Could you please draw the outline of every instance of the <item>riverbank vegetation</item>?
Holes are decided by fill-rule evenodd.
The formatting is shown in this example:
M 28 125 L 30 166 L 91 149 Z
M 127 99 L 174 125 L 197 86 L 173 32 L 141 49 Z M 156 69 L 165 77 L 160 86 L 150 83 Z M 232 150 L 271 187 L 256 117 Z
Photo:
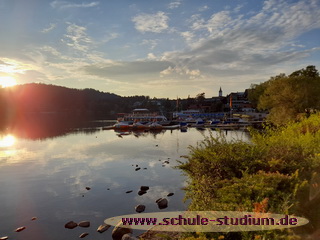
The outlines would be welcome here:
M 318 186 L 318 176 L 320 169 L 320 114 L 313 114 L 298 122 L 294 122 L 278 128 L 266 127 L 264 132 L 251 131 L 252 139 L 250 143 L 244 142 L 239 140 L 227 141 L 223 133 L 218 137 L 209 136 L 196 146 L 190 148 L 190 155 L 186 162 L 180 164 L 179 168 L 183 170 L 190 180 L 189 184 L 186 190 L 186 197 L 192 200 L 188 210 L 200 210 L 265 212 L 285 214 L 292 214 L 306 218 L 311 221 L 307 226 L 294 229 L 253 232 L 215 233 L 201 233 L 190 236 L 185 239 L 307 239 L 320 225 L 320 211 L 313 205 L 319 201 L 320 181 Z

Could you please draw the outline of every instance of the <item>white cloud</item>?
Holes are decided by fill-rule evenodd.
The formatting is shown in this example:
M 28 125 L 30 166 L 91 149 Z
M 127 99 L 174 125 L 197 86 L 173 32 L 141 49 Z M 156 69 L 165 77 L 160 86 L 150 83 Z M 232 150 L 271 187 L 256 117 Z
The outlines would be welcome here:
M 168 6 L 169 9 L 173 9 L 178 8 L 181 4 L 181 2 L 179 1 L 174 1 L 176 2 L 171 2 Z
M 41 31 L 43 33 L 47 33 L 51 31 L 56 28 L 56 24 L 51 23 L 49 27 L 46 28 Z
M 67 28 L 67 34 L 65 34 L 65 40 L 64 40 L 68 46 L 73 48 L 79 51 L 83 52 L 87 52 L 93 43 L 93 40 L 87 35 L 86 30 L 87 30 L 85 27 L 74 24 L 69 24 L 69 26 Z
M 179 66 L 185 66 L 192 69 L 198 69 L 209 74 L 216 74 L 216 73 L 228 75 L 239 74 L 250 74 L 250 71 L 261 71 L 262 68 L 271 67 L 277 64 L 295 61 L 305 57 L 312 52 L 317 51 L 317 49 L 313 49 L 309 51 L 288 51 L 286 47 L 299 46 L 294 44 L 294 39 L 303 33 L 313 29 L 320 28 L 320 10 L 319 1 L 314 0 L 302 1 L 295 3 L 290 3 L 283 1 L 267 0 L 260 12 L 246 19 L 241 15 L 232 16 L 231 11 L 222 11 L 214 14 L 208 19 L 201 18 L 201 15 L 193 15 L 190 20 L 190 31 L 180 33 L 185 39 L 188 44 L 192 46 L 192 50 L 181 53 L 167 53 L 166 60 L 176 63 Z M 196 44 L 190 44 L 192 39 Z
M 119 34 L 114 32 L 113 33 L 107 34 L 102 41 L 102 42 L 106 43 L 110 41 L 119 37 Z
M 178 75 L 189 78 L 189 79 L 202 78 L 201 73 L 199 69 L 189 69 L 185 66 L 181 67 L 176 66 L 174 67 L 169 66 L 168 68 L 160 72 L 160 76 L 162 77 Z
M 50 3 L 51 7 L 59 9 L 77 8 L 85 8 L 94 7 L 99 5 L 99 2 L 83 3 L 78 4 L 76 3 L 72 3 L 65 1 L 54 1 Z
M 201 12 L 204 11 L 208 10 L 210 8 L 206 5 L 205 5 L 201 7 L 197 10 Z
M 155 60 L 156 58 L 156 56 L 152 53 L 148 53 L 147 58 L 150 60 Z
M 212 16 L 209 20 L 206 26 L 209 32 L 211 33 L 215 31 L 218 31 L 223 29 L 231 23 L 232 21 L 231 17 L 229 16 L 229 12 L 227 11 L 223 11 L 213 15 Z
M 154 39 L 144 39 L 141 44 L 142 45 L 148 45 L 151 47 L 148 49 L 153 50 L 158 44 L 158 40 Z
M 168 29 L 168 23 L 169 17 L 163 12 L 160 11 L 155 14 L 142 14 L 135 16 L 132 20 L 135 24 L 135 28 L 139 31 L 143 33 L 145 32 L 149 32 L 160 33 L 167 29 Z

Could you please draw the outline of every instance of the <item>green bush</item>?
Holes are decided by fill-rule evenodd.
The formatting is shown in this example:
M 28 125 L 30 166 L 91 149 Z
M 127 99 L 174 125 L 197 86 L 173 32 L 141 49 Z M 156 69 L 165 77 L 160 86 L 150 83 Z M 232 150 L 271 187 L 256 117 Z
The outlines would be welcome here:
M 315 114 L 296 123 L 292 123 L 280 128 L 266 127 L 263 132 L 251 131 L 252 139 L 251 144 L 239 140 L 227 141 L 223 135 L 216 137 L 210 136 L 204 139 L 201 143 L 194 147 L 190 147 L 190 153 L 186 162 L 181 162 L 179 166 L 189 178 L 189 184 L 186 190 L 186 198 L 192 199 L 189 210 L 244 211 L 265 211 L 282 214 L 293 214 L 311 219 L 310 221 L 320 222 L 318 211 L 308 207 L 309 196 L 310 184 L 313 180 L 312 176 L 320 172 L 320 114 Z M 227 233 L 221 234 L 227 239 L 264 239 L 299 239 L 299 235 L 294 235 L 294 230 L 279 230 L 260 232 L 249 232 Z M 217 233 L 203 234 L 198 236 L 216 239 L 222 235 Z

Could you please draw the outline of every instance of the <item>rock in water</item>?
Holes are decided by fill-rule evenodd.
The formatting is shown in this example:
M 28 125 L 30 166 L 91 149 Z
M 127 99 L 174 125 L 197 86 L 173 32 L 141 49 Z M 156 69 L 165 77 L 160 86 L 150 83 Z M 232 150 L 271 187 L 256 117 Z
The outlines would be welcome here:
M 122 240 L 123 235 L 130 233 L 132 233 L 133 232 L 131 228 L 125 228 L 124 229 L 123 224 L 121 220 L 115 227 L 112 232 L 112 239 L 115 240 Z
M 15 230 L 15 232 L 20 232 L 24 230 L 25 229 L 27 228 L 24 226 L 22 227 L 20 227 Z
M 78 226 L 83 227 L 85 228 L 90 227 L 90 222 L 88 221 L 82 221 L 78 223 Z
M 130 193 L 134 191 L 130 190 L 128 191 L 126 191 L 126 193 Z
M 146 207 L 144 206 L 146 205 L 137 205 L 135 208 L 136 212 L 140 213 L 144 211 Z
M 139 196 L 146 194 L 148 192 L 140 190 L 138 193 Z
M 147 186 L 141 186 L 140 189 L 141 191 L 145 191 L 149 190 L 149 187 Z
M 90 187 L 86 187 L 86 190 L 90 190 L 91 188 Z
M 33 221 L 37 219 L 37 217 L 32 217 L 31 220 Z
M 73 229 L 78 226 L 78 224 L 72 221 L 69 222 L 65 224 L 65 228 L 69 229 Z
M 168 207 L 168 202 L 166 198 L 160 198 L 162 199 L 158 199 L 157 202 L 159 209 L 163 209 Z
M 137 171 L 141 169 L 142 168 L 138 167 L 134 170 Z
M 7 236 L 3 236 L 5 237 L 1 237 L 0 240 L 6 240 L 10 237 Z
M 108 230 L 111 226 L 107 224 L 103 224 L 99 226 L 97 230 L 97 232 L 102 233 Z
M 88 233 L 83 233 L 78 237 L 80 238 L 84 238 L 90 234 Z
M 167 196 L 169 197 L 174 195 L 174 193 L 169 193 Z

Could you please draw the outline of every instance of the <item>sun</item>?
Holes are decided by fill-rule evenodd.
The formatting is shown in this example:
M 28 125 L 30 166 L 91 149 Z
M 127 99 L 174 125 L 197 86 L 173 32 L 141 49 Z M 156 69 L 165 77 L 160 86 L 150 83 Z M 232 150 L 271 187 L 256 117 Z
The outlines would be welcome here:
M 0 137 L 0 148 L 4 148 L 13 146 L 15 142 L 15 137 L 11 135 L 5 135 L 7 136 Z
M 10 76 L 0 76 L 0 84 L 3 88 L 7 87 L 11 87 L 16 85 L 17 84 L 16 79 Z

